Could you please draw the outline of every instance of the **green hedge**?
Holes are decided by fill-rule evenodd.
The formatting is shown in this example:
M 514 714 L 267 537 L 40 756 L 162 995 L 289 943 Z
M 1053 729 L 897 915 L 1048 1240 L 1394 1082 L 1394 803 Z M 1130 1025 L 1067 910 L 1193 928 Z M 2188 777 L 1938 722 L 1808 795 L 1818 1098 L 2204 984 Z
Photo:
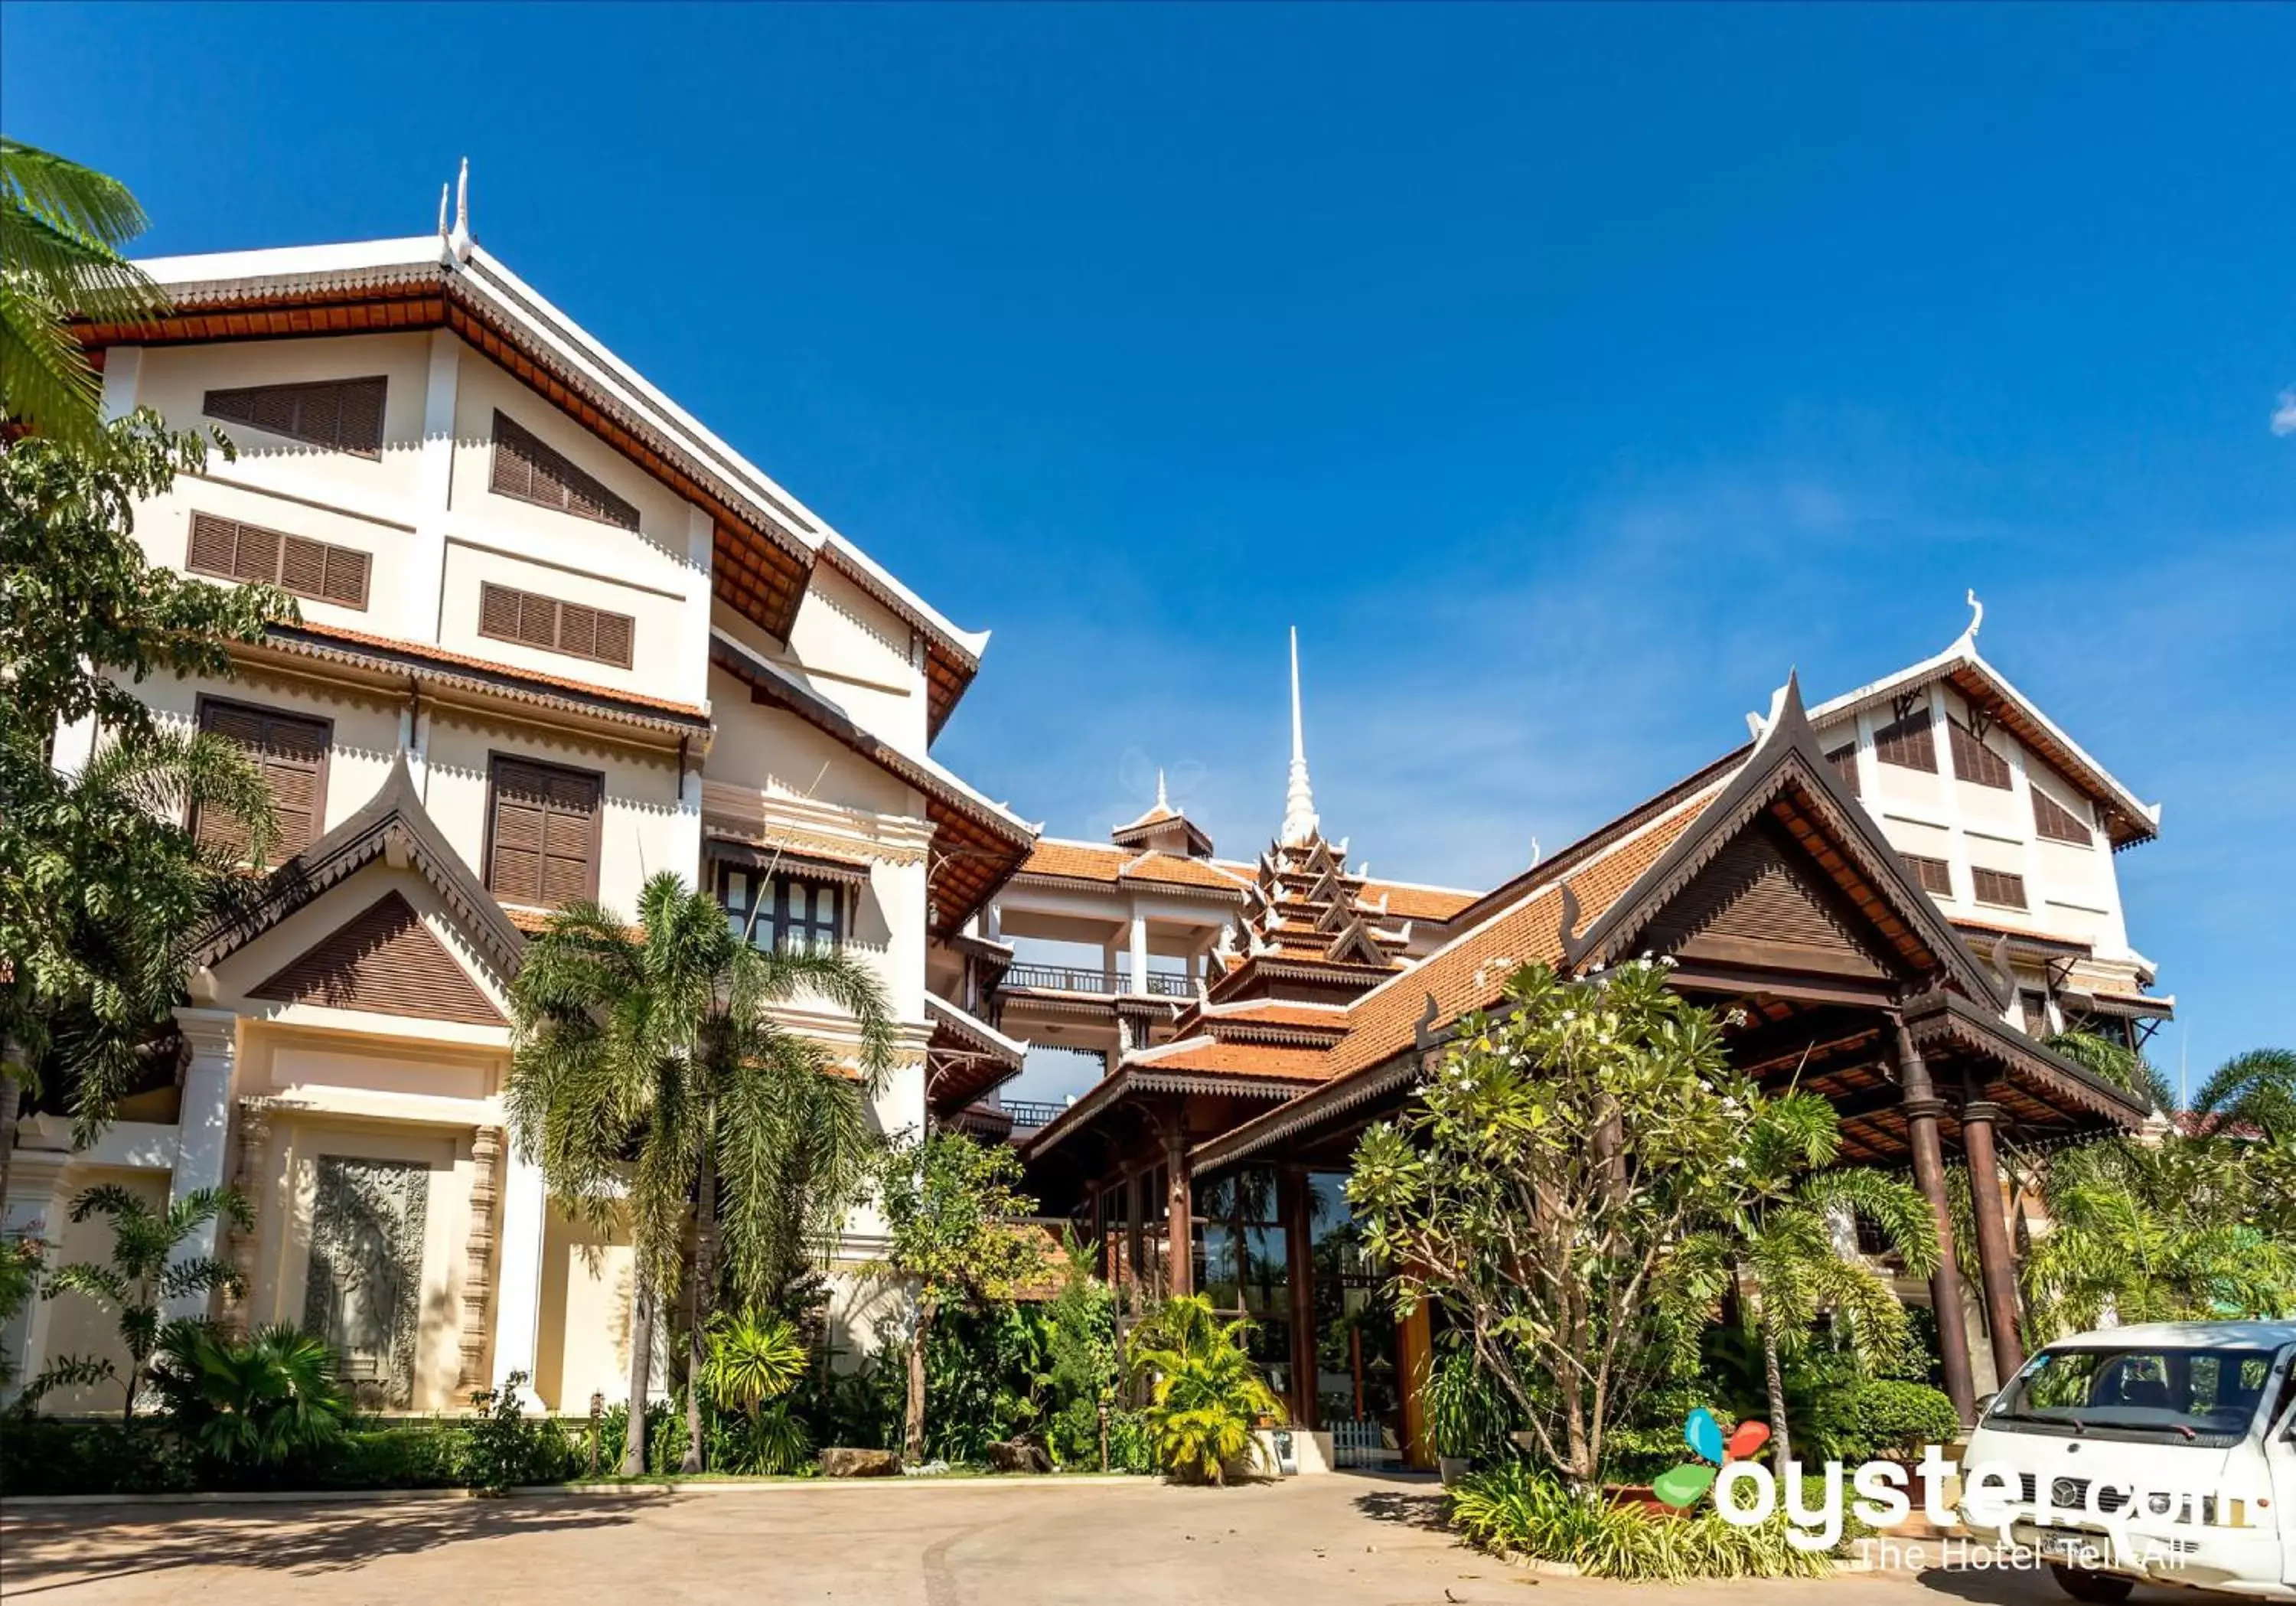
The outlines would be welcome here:
M 157 1422 L 121 1423 L 50 1419 L 0 1414 L 0 1495 L 135 1495 L 204 1491 L 446 1488 L 494 1480 L 474 1463 L 472 1426 L 466 1421 L 362 1423 L 323 1453 L 270 1468 L 228 1467 L 195 1454 Z M 532 1466 L 509 1469 L 542 1482 L 572 1472 L 571 1435 L 553 1423 L 535 1423 L 532 1439 L 538 1453 Z M 574 1427 L 586 1446 L 586 1422 Z
M 1949 1398 L 1940 1391 L 1920 1383 L 1881 1379 L 1865 1379 L 1817 1393 L 1807 1412 L 1808 1423 L 1795 1445 L 1796 1456 L 1808 1466 L 1835 1459 L 1851 1466 L 1871 1459 L 1913 1460 L 1928 1445 L 1949 1445 L 1960 1438 L 1963 1428 Z

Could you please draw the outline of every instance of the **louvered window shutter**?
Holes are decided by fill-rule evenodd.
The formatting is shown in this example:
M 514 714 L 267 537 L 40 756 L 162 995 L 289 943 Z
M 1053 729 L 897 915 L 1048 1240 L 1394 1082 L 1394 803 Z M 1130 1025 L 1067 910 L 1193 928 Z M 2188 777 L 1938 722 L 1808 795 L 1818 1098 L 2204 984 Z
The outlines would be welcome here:
M 480 635 L 627 668 L 631 666 L 635 620 L 631 616 L 482 581 L 479 624 Z
M 1853 797 L 1861 795 L 1859 779 L 1856 758 L 1857 747 L 1853 741 L 1824 755 Z
M 2037 830 L 2046 839 L 2084 846 L 2093 845 L 2093 837 L 2089 828 L 2079 817 L 2048 796 L 2037 786 L 2030 788 Z
M 2012 775 L 2008 763 L 1958 720 L 1949 721 L 1949 738 L 1956 776 L 1962 780 L 1997 789 L 2012 789 Z
M 1972 868 L 1972 888 L 1975 899 L 1980 902 L 2021 910 L 2028 907 L 2024 880 L 2021 875 L 1980 868 Z
M 381 376 L 356 379 L 282 384 L 208 391 L 202 408 L 206 415 L 313 445 L 373 458 L 380 457 L 388 382 Z
M 488 888 L 504 901 L 550 909 L 594 895 L 596 884 L 595 858 L 602 782 L 596 776 L 521 760 L 499 759 L 496 762 L 493 835 L 488 877 Z
M 324 819 L 324 785 L 331 730 L 328 722 L 241 704 L 208 702 L 201 710 L 201 728 L 228 738 L 244 749 L 258 769 L 271 795 L 277 829 L 277 854 L 282 860 L 303 850 L 321 835 Z M 221 811 L 203 810 L 193 828 L 201 840 L 243 856 L 250 847 L 250 835 L 243 821 Z
M 640 526 L 637 509 L 499 410 L 494 418 L 494 445 L 488 489 L 496 492 L 591 520 L 636 531 Z
M 363 551 L 196 512 L 193 513 L 184 566 L 190 571 L 246 582 L 274 584 L 292 594 L 365 611 L 368 598 L 372 556 Z
M 1875 732 L 1875 752 L 1878 762 L 1934 774 L 1938 769 L 1931 717 L 1927 710 L 1920 710 Z

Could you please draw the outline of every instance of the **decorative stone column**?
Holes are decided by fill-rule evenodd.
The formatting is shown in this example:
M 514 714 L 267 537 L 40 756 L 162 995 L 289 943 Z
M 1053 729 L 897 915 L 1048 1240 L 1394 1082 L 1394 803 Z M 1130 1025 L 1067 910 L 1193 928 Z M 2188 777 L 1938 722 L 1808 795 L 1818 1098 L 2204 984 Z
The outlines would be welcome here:
M 1996 1142 L 1999 1106 L 1988 1100 L 1973 1099 L 1964 1104 L 1962 1113 L 1963 1133 L 1967 1157 L 1984 1302 L 1997 1378 L 2004 1387 L 2022 1365 L 2023 1356 L 2019 1332 L 2019 1305 L 2010 1232 L 2004 1215 Z
M 220 1188 L 225 1182 L 237 1042 L 238 1017 L 232 1011 L 186 1007 L 176 1009 L 176 1017 L 192 1056 L 182 1083 L 176 1157 L 168 1187 L 171 1204 L 200 1190 Z M 171 1267 L 217 1256 L 219 1224 L 211 1219 L 191 1232 L 168 1256 Z M 162 1321 L 208 1316 L 210 1298 L 205 1293 L 182 1294 L 163 1303 Z
M 1964 1425 L 1975 1421 L 1975 1393 L 1944 1172 L 1939 1120 L 1944 1102 L 1937 1097 L 1927 1068 L 1902 1021 L 1896 1023 L 1894 1034 L 1904 1113 L 1916 1183 L 1931 1207 L 1939 1250 L 1939 1263 L 1930 1281 L 1947 1393 Z
M 270 1102 L 263 1098 L 243 1098 L 238 1100 L 238 1137 L 233 1183 L 256 1216 L 256 1224 L 250 1228 L 230 1223 L 226 1231 L 226 1253 L 240 1280 L 237 1292 L 226 1290 L 223 1297 L 223 1321 L 226 1330 L 243 1338 L 253 1324 L 252 1314 L 258 1275 L 258 1255 L 262 1215 L 261 1175 L 270 1135 Z
M 496 1210 L 500 1198 L 499 1165 L 504 1140 L 501 1127 L 485 1126 L 475 1129 L 472 1146 L 473 1176 L 470 1205 L 470 1229 L 466 1243 L 460 1327 L 460 1366 L 457 1390 L 465 1395 L 488 1388 L 489 1374 L 486 1363 L 496 1233 Z
M 530 1411 L 543 1408 L 531 1383 L 537 1363 L 540 1290 L 545 1211 L 545 1190 L 539 1166 L 525 1159 L 511 1146 L 503 1189 L 502 1225 L 499 1249 L 499 1297 L 495 1319 L 493 1381 L 496 1388 L 505 1387 L 512 1371 L 527 1373 L 528 1381 L 521 1395 Z

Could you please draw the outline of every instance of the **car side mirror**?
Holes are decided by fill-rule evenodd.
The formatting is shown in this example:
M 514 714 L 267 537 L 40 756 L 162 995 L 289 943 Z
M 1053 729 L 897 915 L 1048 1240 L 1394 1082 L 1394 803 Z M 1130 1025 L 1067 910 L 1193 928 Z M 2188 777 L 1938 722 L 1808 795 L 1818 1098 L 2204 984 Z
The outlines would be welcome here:
M 1998 1391 L 1994 1391 L 1979 1396 L 1975 1403 L 1975 1416 L 1981 1421 L 1989 1412 L 1994 1403 L 1998 1398 Z

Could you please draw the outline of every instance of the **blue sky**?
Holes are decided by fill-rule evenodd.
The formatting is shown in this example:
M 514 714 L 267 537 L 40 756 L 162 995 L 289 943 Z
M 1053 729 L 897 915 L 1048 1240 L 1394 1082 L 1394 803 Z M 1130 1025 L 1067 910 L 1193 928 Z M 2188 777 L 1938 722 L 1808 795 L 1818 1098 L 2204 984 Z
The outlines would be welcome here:
M 1300 623 L 1321 813 L 1382 876 L 1487 885 L 1728 747 L 1791 664 L 1823 696 L 1942 647 L 1981 592 L 1988 655 L 2142 795 L 2167 804 L 2163 838 L 2120 859 L 2134 936 L 2183 1005 L 2160 1057 L 2202 1069 L 2243 1046 L 2290 1042 L 2296 772 L 2296 11 L 2095 9 L 724 9 L 182 10 L 10 4 L 0 15 L 0 112 L 8 132 L 121 175 L 153 213 L 152 251 L 186 251 L 420 233 L 465 153 L 480 240 L 962 623 L 996 631 L 983 674 L 937 751 L 1056 834 L 1095 836 L 1145 806 L 1158 764 L 1226 851 L 1256 849 L 1281 812 L 1285 625 Z

